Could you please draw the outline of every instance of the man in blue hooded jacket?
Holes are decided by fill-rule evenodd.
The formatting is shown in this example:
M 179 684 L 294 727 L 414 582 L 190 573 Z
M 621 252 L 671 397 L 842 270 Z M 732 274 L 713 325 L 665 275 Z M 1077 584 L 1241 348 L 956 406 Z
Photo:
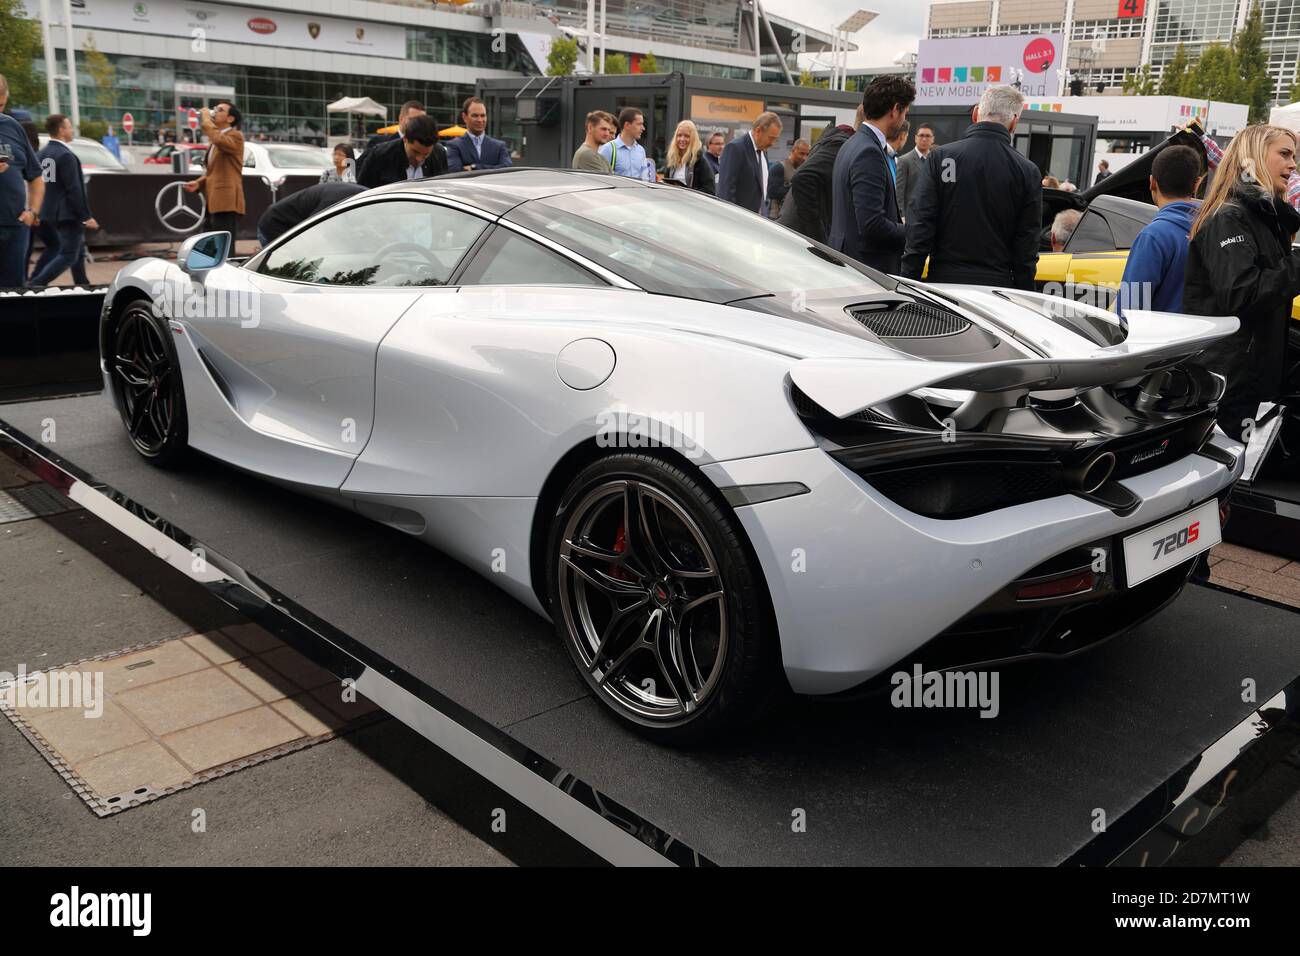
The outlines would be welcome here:
M 1202 177 L 1201 157 L 1189 146 L 1171 146 L 1161 150 L 1153 162 L 1149 185 L 1153 200 L 1159 211 L 1151 222 L 1137 236 L 1128 255 L 1120 289 L 1119 314 L 1123 315 L 1124 309 L 1150 309 L 1169 312 L 1181 312 L 1185 265 L 1188 254 L 1190 228 L 1201 203 L 1194 196 Z

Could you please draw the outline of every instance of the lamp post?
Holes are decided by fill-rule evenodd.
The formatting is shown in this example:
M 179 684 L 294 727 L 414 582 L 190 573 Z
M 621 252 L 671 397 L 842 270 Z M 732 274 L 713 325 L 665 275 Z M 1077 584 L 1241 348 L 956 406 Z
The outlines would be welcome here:
M 831 89 L 845 90 L 848 59 L 848 37 L 858 32 L 879 15 L 876 11 L 859 9 L 842 22 L 834 31 L 832 49 L 832 66 Z

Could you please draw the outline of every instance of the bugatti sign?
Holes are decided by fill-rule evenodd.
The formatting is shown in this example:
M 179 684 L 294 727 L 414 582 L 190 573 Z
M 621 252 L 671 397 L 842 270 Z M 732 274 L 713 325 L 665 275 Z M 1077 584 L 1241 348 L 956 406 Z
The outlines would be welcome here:
M 1059 93 L 1060 82 L 1058 74 L 1065 45 L 1063 34 L 981 37 L 920 41 L 916 79 L 918 104 L 935 105 L 953 104 L 973 105 L 988 85 L 1019 83 L 1026 96 L 1050 96 Z

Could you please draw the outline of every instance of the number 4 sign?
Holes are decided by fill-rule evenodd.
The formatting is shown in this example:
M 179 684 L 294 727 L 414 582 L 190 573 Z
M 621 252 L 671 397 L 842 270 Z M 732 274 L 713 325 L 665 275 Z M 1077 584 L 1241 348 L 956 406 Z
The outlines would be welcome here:
M 1132 18 L 1144 16 L 1145 8 L 1145 0 L 1119 0 L 1117 18 Z

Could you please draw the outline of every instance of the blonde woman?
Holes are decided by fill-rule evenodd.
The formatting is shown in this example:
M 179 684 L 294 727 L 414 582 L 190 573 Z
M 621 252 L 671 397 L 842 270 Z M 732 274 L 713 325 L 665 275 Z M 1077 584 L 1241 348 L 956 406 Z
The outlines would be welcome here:
M 1262 124 L 1245 128 L 1229 145 L 1191 228 L 1182 310 L 1190 315 L 1235 315 L 1240 321 L 1240 330 L 1204 351 L 1194 362 L 1227 377 L 1227 388 L 1218 409 L 1218 423 L 1232 438 L 1241 439 L 1248 420 L 1254 420 L 1260 401 L 1277 401 L 1284 389 L 1288 327 L 1293 298 L 1300 293 L 1300 260 L 1291 249 L 1292 238 L 1300 228 L 1300 215 L 1286 200 L 1287 180 L 1296 167 L 1297 142 L 1294 132 L 1281 127 Z
M 663 181 L 702 191 L 711 195 L 715 195 L 715 178 L 711 168 L 705 157 L 700 138 L 695 124 L 689 120 L 683 120 L 677 126 L 668 152 Z

